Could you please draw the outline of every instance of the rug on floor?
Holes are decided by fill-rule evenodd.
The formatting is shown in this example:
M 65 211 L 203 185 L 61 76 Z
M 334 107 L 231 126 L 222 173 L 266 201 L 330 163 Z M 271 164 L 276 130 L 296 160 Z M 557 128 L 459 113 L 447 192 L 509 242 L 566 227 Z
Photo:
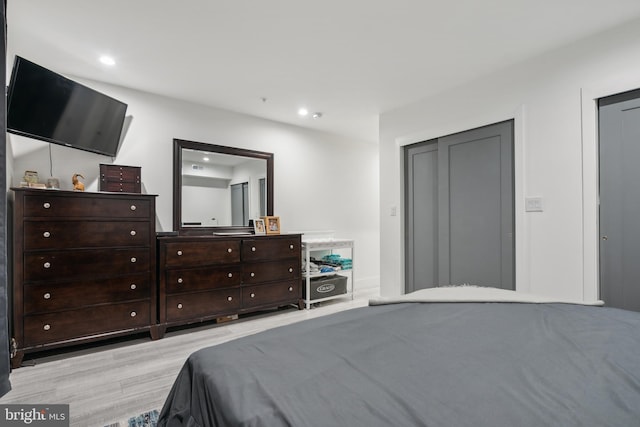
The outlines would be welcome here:
M 151 410 L 153 411 L 145 412 L 133 417 L 129 418 L 126 425 L 123 426 L 121 423 L 110 424 L 104 427 L 157 427 L 157 425 L 159 414 L 159 410 Z

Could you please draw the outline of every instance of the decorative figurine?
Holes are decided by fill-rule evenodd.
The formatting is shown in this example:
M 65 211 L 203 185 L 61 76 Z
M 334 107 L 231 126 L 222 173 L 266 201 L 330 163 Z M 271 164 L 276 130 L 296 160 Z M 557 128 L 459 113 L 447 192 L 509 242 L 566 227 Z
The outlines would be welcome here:
M 72 182 L 74 190 L 75 191 L 84 191 L 85 187 L 83 183 L 79 181 L 78 177 L 85 179 L 84 178 L 81 174 L 74 174 L 72 177 Z
M 37 184 L 39 181 L 38 173 L 39 172 L 35 171 L 26 170 L 23 179 L 23 181 L 27 183 L 27 187 L 30 184 Z

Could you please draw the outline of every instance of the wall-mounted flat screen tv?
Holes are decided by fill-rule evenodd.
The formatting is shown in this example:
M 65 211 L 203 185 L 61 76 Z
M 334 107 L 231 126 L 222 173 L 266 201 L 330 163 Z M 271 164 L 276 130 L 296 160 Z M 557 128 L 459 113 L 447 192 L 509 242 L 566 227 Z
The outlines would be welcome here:
M 126 112 L 127 104 L 71 80 L 16 55 L 7 96 L 7 130 L 11 133 L 83 150 L 114 157 L 117 153 Z

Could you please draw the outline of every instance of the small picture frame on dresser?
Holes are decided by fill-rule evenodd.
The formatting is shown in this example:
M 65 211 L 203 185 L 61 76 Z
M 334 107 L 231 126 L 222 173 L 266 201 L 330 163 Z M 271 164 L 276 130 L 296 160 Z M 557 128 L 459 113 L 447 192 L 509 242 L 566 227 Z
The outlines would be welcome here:
M 266 234 L 265 221 L 262 219 L 255 219 L 253 220 L 254 234 L 258 235 L 262 235 Z
M 280 218 L 277 216 L 265 216 L 261 218 L 264 220 L 266 234 L 280 234 L 280 228 L 281 230 L 280 222 Z

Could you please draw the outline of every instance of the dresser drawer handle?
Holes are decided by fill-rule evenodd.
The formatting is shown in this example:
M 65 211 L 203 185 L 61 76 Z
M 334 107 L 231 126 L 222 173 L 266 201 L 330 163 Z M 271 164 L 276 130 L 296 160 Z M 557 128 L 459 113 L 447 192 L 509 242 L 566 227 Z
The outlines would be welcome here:
M 135 263 L 137 261 L 136 257 L 131 257 L 131 260 L 130 258 L 131 263 Z
M 291 251 L 292 250 L 294 249 L 294 245 L 292 244 L 291 243 L 289 247 Z
M 253 272 L 251 272 L 250 275 L 251 277 L 255 277 L 255 273 Z
M 293 287 L 291 286 L 288 288 L 289 292 L 292 292 L 293 291 Z
M 232 253 L 233 249 L 232 251 L 232 248 L 228 248 L 227 251 L 228 253 Z
M 137 234 L 135 230 L 131 230 L 130 233 L 131 236 L 136 236 L 136 234 Z
M 52 327 L 48 324 L 45 324 L 43 327 L 43 328 L 45 331 L 49 331 L 51 328 Z
M 183 254 L 184 253 L 180 250 L 179 250 L 176 252 L 177 256 L 182 256 Z
M 256 250 L 255 246 L 254 248 L 253 246 L 251 249 L 252 252 L 255 252 Z
M 182 279 L 181 277 L 177 279 L 177 283 L 180 284 L 184 283 L 183 282 L 183 277 Z
M 46 293 L 43 295 L 44 299 L 48 300 L 49 299 L 51 298 L 51 294 L 47 292 L 48 293 Z
M 43 265 L 45 269 L 47 269 L 51 267 L 51 264 L 49 262 L 45 262 Z
M 138 314 L 134 311 L 132 311 L 130 314 L 131 317 L 134 317 Z
M 49 209 L 51 206 L 52 205 L 48 202 L 45 202 L 43 205 L 43 206 L 45 209 Z
M 289 273 L 293 273 L 293 268 L 289 267 L 291 268 L 288 269 Z
M 227 299 L 228 301 L 232 301 L 233 299 L 233 297 L 232 296 L 228 296 Z
M 232 278 L 233 277 L 233 273 L 228 273 L 228 278 Z
M 255 293 L 251 293 L 250 296 L 252 298 L 256 297 L 255 296 Z
M 48 238 L 52 235 L 51 234 L 49 231 L 45 231 L 43 234 L 43 237 Z
M 182 309 L 183 308 L 183 304 L 182 303 L 178 303 L 177 306 L 178 309 Z
M 131 205 L 130 208 L 131 211 L 135 211 L 137 209 L 136 205 Z
M 131 290 L 135 290 L 137 288 L 136 284 L 131 284 L 130 287 Z

